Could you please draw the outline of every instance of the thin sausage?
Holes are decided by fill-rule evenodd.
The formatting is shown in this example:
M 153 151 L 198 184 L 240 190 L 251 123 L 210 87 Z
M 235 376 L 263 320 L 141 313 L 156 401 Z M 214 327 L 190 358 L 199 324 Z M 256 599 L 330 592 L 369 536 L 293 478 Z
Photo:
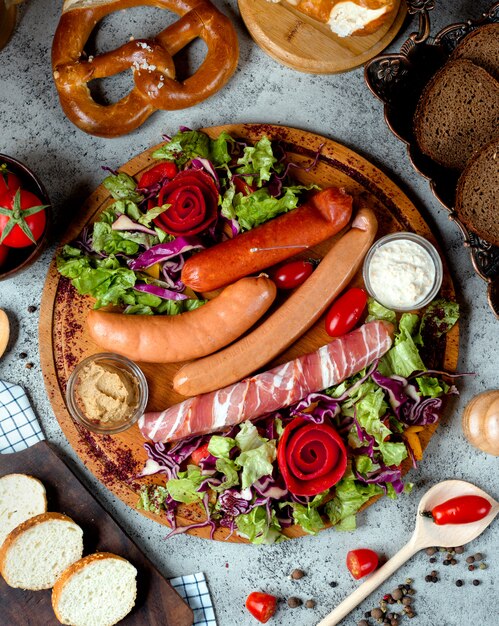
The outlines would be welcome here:
M 221 294 L 198 309 L 173 316 L 128 315 L 92 310 L 87 317 L 91 338 L 104 349 L 118 353 L 140 362 L 168 363 L 179 362 L 204 356 L 216 351 L 237 339 L 255 323 L 269 308 L 276 296 L 276 285 L 266 276 L 262 276 L 242 279 L 226 288 Z
M 307 202 L 300 207 L 267 222 L 249 231 L 193 255 L 185 264 L 182 270 L 181 277 L 184 284 L 196 291 L 210 291 L 233 282 L 242 277 L 255 273 L 280 262 L 294 255 L 299 251 L 315 245 L 340 232 L 350 221 L 352 209 L 352 197 L 342 189 L 332 187 L 318 192 Z
M 344 290 L 359 268 L 367 251 L 373 242 L 377 229 L 377 222 L 373 212 L 369 209 L 363 207 L 357 214 L 352 224 L 352 228 L 335 243 L 306 282 L 293 293 L 285 303 L 252 332 L 229 347 L 209 357 L 201 359 L 183 366 L 174 377 L 173 384 L 175 390 L 185 396 L 192 396 L 209 392 L 229 385 L 247 376 L 260 368 L 283 352 L 315 323 L 339 294 Z

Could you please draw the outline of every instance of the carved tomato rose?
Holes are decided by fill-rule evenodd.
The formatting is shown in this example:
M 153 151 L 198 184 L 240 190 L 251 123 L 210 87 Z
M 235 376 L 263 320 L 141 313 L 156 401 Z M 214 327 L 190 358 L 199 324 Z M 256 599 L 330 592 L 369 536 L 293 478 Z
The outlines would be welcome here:
M 154 220 L 157 226 L 174 236 L 184 236 L 193 235 L 204 230 L 217 219 L 218 202 L 219 194 L 212 177 L 200 170 L 186 170 L 179 173 L 162 187 L 158 197 L 158 206 L 171 205 Z
M 336 484 L 343 476 L 346 470 L 347 462 L 347 454 L 345 446 L 341 438 L 334 428 L 329 423 L 316 424 L 302 418 L 295 418 L 284 430 L 278 445 L 277 458 L 279 467 L 287 487 L 291 493 L 301 496 L 313 496 L 322 492 Z

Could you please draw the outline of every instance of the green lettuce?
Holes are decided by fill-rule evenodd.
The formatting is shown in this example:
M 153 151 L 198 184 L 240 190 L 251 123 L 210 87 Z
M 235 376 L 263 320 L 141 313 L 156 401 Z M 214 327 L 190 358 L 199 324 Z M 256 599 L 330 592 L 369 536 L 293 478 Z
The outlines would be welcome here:
M 459 318 L 459 307 L 458 303 L 441 299 L 437 299 L 430 304 L 426 309 L 422 317 L 418 333 L 415 338 L 415 342 L 419 345 L 423 345 L 423 339 L 427 333 L 433 339 L 437 339 L 450 330 L 455 324 Z
M 267 440 L 259 435 L 258 430 L 254 424 L 249 421 L 245 421 L 240 425 L 240 429 L 235 438 L 236 443 L 242 452 L 254 449 L 264 444 Z
M 136 191 L 137 183 L 133 178 L 124 172 L 121 172 L 115 175 L 113 174 L 105 178 L 102 183 L 104 187 L 108 190 L 113 198 L 117 200 L 127 200 L 138 204 L 143 200 L 143 196 Z
M 253 180 L 255 179 L 257 187 L 261 187 L 264 181 L 269 181 L 277 159 L 273 154 L 271 142 L 265 135 L 253 146 L 245 146 L 243 155 L 238 159 L 237 163 L 240 167 L 236 170 L 238 174 L 244 174 L 246 182 L 250 185 L 253 185 Z
M 171 497 L 176 501 L 188 504 L 200 501 L 203 497 L 204 494 L 197 490 L 205 478 L 201 473 L 199 466 L 189 465 L 186 471 L 178 473 L 179 478 L 167 480 L 166 488 Z
M 450 387 L 445 381 L 437 379 L 436 377 L 424 376 L 416 377 L 416 381 L 420 391 L 423 396 L 432 397 L 439 397 L 444 394 L 447 393 Z
M 335 487 L 335 496 L 331 501 L 326 504 L 325 511 L 331 522 L 335 526 L 337 530 L 354 530 L 356 527 L 356 514 L 362 505 L 368 501 L 371 497 L 383 493 L 382 488 L 375 484 L 367 484 L 356 481 L 350 471 Z
M 388 442 L 383 442 L 378 445 L 377 448 L 381 453 L 384 463 L 389 466 L 396 466 L 400 465 L 403 460 L 407 457 L 407 452 L 406 445 L 402 442 L 394 442 L 386 441 Z
M 276 458 L 276 444 L 275 439 L 264 443 L 258 447 L 243 452 L 235 459 L 235 463 L 242 468 L 242 474 L 241 479 L 242 489 L 249 487 L 260 478 L 266 475 L 271 475 L 273 470 L 273 463 Z
M 208 449 L 209 453 L 218 458 L 222 458 L 229 459 L 231 450 L 236 444 L 236 440 L 232 439 L 232 438 L 213 435 L 209 442 Z
M 292 508 L 294 522 L 299 525 L 307 533 L 313 535 L 317 534 L 322 529 L 326 526 L 317 508 L 322 505 L 325 499 L 329 494 L 329 490 L 316 495 L 306 506 L 295 502 L 284 503 L 284 505 L 289 504 Z
M 297 186 L 284 188 L 284 194 L 279 199 L 272 196 L 266 187 L 257 190 L 249 195 L 245 195 L 239 192 L 235 194 L 232 199 L 232 211 L 226 210 L 225 215 L 237 219 L 243 229 L 249 230 L 281 214 L 291 210 L 298 206 L 300 199 L 298 193 L 306 187 Z M 226 202 L 223 206 L 227 207 L 226 197 L 224 199 Z
M 276 517 L 275 511 L 272 510 L 270 521 L 267 514 L 266 507 L 262 506 L 256 506 L 249 513 L 238 515 L 235 519 L 239 534 L 255 544 L 269 544 L 284 540 L 287 538 L 281 534 L 281 527 Z
M 376 320 L 382 320 L 390 322 L 396 325 L 396 313 L 392 310 L 385 307 L 372 298 L 370 297 L 368 300 L 368 315 L 365 322 Z
M 379 365 L 379 371 L 384 375 L 391 375 L 395 374 L 403 377 L 407 377 L 415 371 L 426 369 L 415 343 L 414 338 L 416 334 L 419 321 L 418 315 L 409 313 L 404 313 L 400 318 L 398 331 L 395 335 L 394 345 L 382 359 Z
M 152 158 L 166 160 L 176 162 L 179 166 L 183 165 L 193 158 L 198 157 L 210 159 L 210 140 L 208 136 L 201 132 L 192 130 L 180 131 L 172 137 L 171 141 L 165 144 L 153 152 Z
M 140 490 L 139 500 L 136 506 L 139 509 L 152 512 L 158 515 L 164 510 L 164 503 L 168 495 L 166 487 L 155 485 L 143 485 Z
M 211 140 L 211 148 L 210 153 L 212 162 L 219 167 L 229 163 L 231 159 L 229 146 L 234 145 L 234 140 L 225 130 L 215 140 Z
M 239 477 L 238 470 L 236 466 L 234 461 L 226 458 L 218 458 L 216 462 L 216 467 L 217 471 L 223 474 L 225 478 L 221 485 L 213 487 L 213 490 L 220 492 L 239 484 Z

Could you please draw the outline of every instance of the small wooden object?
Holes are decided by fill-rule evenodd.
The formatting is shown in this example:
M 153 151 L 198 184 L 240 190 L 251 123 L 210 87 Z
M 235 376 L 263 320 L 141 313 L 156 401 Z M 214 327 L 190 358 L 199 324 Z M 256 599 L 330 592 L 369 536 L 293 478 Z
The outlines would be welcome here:
M 86 555 L 98 551 L 109 551 L 128 559 L 138 570 L 137 582 L 138 586 L 136 604 L 131 613 L 119 623 L 124 626 L 192 626 L 193 614 L 191 609 L 130 539 L 124 531 L 77 478 L 48 442 L 42 441 L 20 452 L 0 455 L 0 476 L 13 473 L 26 473 L 41 480 L 46 488 L 49 510 L 62 512 L 72 518 L 84 530 L 84 550 Z M 52 608 L 50 589 L 34 592 L 11 588 L 0 577 L 0 624 L 12 626 L 25 626 L 34 625 L 55 626 L 59 625 Z
M 8 319 L 7 315 L 4 310 L 0 309 L 0 359 L 5 351 L 7 347 L 9 339 L 10 333 L 9 319 Z
M 339 37 L 333 33 L 328 25 L 308 17 L 287 2 L 274 3 L 263 0 L 238 0 L 241 15 L 254 41 L 268 54 L 283 65 L 302 72 L 316 74 L 328 74 L 345 72 L 362 65 L 385 49 L 395 37 L 403 24 L 407 11 L 405 2 L 398 2 L 399 6 L 390 15 L 385 23 L 372 34 L 346 37 Z
M 335 626 L 409 559 L 420 550 L 434 546 L 442 546 L 447 548 L 464 545 L 477 537 L 489 526 L 496 516 L 499 510 L 499 504 L 485 492 L 470 483 L 458 480 L 449 480 L 437 484 L 428 491 L 422 498 L 419 504 L 415 530 L 409 542 L 379 569 L 372 574 L 336 608 L 320 622 L 317 626 Z M 483 497 L 491 502 L 492 508 L 488 515 L 479 521 L 466 524 L 437 526 L 432 520 L 419 514 L 423 511 L 430 510 L 438 504 L 455 497 L 464 495 L 475 495 Z
M 121 472 L 109 471 L 119 465 L 121 457 L 126 453 L 136 464 L 129 475 L 132 479 L 142 468 L 147 458 L 143 439 L 137 425 L 112 437 L 95 436 L 73 421 L 67 410 L 64 397 L 67 381 L 76 364 L 86 357 L 103 351 L 91 340 L 86 327 L 86 317 L 94 301 L 76 293 L 67 280 L 58 274 L 55 261 L 50 266 L 43 293 L 40 314 L 40 355 L 47 392 L 56 416 L 68 440 L 89 470 L 102 479 L 108 488 L 131 507 L 136 508 L 141 481 L 127 480 Z M 300 183 L 343 187 L 355 197 L 362 196 L 362 201 L 375 212 L 379 224 L 377 237 L 403 230 L 417 232 L 438 246 L 428 225 L 404 192 L 380 170 L 358 154 L 346 147 L 325 137 L 293 128 L 266 124 L 235 124 L 204 129 L 214 139 L 223 131 L 253 144 L 265 135 L 272 140 L 281 141 L 291 161 L 302 166 L 293 170 L 293 174 Z M 148 411 L 159 411 L 186 399 L 172 389 L 172 379 L 183 363 L 165 364 L 140 363 L 149 384 Z M 267 365 L 266 369 L 313 351 L 330 341 L 322 319 L 275 360 Z M 112 200 L 107 189 L 101 184 L 87 201 L 65 235 L 64 242 L 69 242 L 77 236 L 85 225 L 89 225 Z M 447 336 L 442 367 L 453 372 L 457 366 L 459 332 L 457 324 Z M 119 170 L 138 177 L 155 163 L 151 156 L 157 145 L 134 158 Z M 180 505 L 176 521 L 182 526 L 202 521 L 206 518 L 202 506 L 194 505 Z M 444 261 L 444 274 L 441 296 L 455 299 L 453 283 Z M 306 251 L 305 257 L 321 258 L 331 245 L 332 239 Z M 228 539 L 230 531 L 220 526 L 215 533 L 215 539 L 246 542 L 235 533 Z M 433 424 L 419 434 L 423 451 L 437 426 Z M 289 538 L 305 535 L 301 527 L 294 525 L 283 531 Z M 210 528 L 202 527 L 189 531 L 194 535 L 210 537 Z M 141 511 L 145 515 L 163 524 L 167 524 L 165 516 Z M 362 273 L 360 269 L 350 286 L 363 286 Z M 403 472 L 408 471 L 412 465 L 410 459 L 403 461 Z M 156 482 L 164 485 L 164 475 L 157 475 Z M 320 151 L 315 167 L 309 167 Z
M 482 393 L 476 396 L 469 402 L 464 411 L 462 419 L 462 426 L 464 434 L 468 441 L 474 446 L 482 451 L 495 456 L 499 456 L 499 390 L 491 390 Z

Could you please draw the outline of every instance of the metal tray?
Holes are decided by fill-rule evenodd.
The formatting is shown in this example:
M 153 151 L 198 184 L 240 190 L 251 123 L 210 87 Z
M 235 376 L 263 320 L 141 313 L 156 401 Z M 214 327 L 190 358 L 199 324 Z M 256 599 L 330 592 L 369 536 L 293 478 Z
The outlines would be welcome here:
M 365 65 L 365 79 L 369 88 L 384 104 L 385 121 L 392 132 L 406 144 L 410 160 L 415 170 L 429 180 L 431 189 L 436 197 L 449 212 L 449 218 L 456 223 L 463 235 L 465 247 L 469 249 L 475 271 L 488 285 L 488 301 L 493 312 L 499 319 L 499 249 L 468 230 L 458 218 L 454 210 L 454 201 L 458 177 L 457 173 L 438 164 L 419 150 L 413 134 L 412 120 L 420 94 L 431 77 L 447 60 L 451 53 L 465 36 L 483 24 L 499 22 L 499 2 L 495 3 L 477 20 L 451 24 L 434 36 L 430 36 L 430 11 L 434 8 L 435 0 L 407 0 L 408 13 L 419 17 L 419 32 L 412 33 L 403 45 L 399 53 L 379 55 Z

